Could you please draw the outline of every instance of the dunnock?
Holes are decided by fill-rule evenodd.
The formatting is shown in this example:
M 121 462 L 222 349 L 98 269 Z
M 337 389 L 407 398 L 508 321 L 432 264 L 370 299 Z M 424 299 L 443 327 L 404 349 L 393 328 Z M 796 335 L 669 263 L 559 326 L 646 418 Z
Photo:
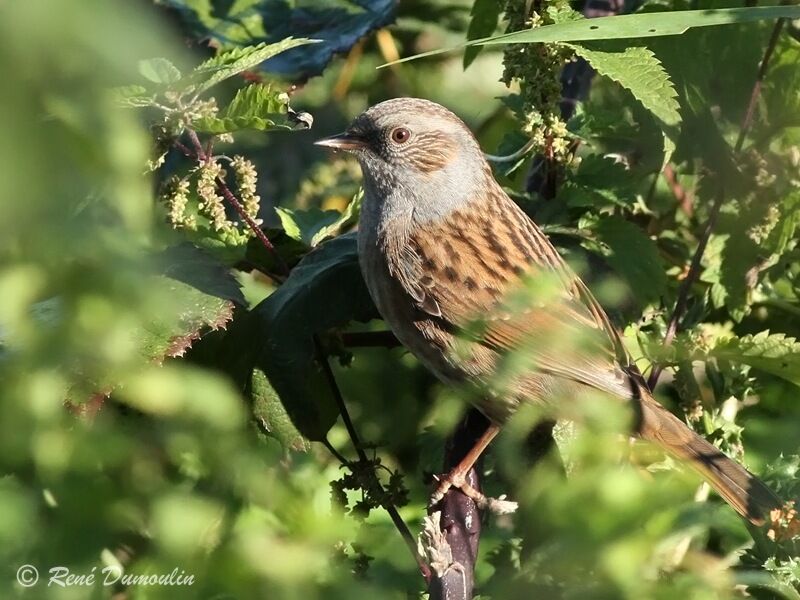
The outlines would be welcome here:
M 736 511 L 755 524 L 762 524 L 768 512 L 780 502 L 761 481 L 693 431 L 654 400 L 602 308 L 540 230 L 499 186 L 474 136 L 460 119 L 444 107 L 423 99 L 404 98 L 378 103 L 356 118 L 343 134 L 321 140 L 317 144 L 351 152 L 357 157 L 363 171 L 365 192 L 358 233 L 360 264 L 376 307 L 402 344 L 444 382 L 472 382 L 484 387 L 508 351 L 530 351 L 534 366 L 509 384 L 503 394 L 486 392 L 476 406 L 494 423 L 465 460 L 449 474 L 432 498 L 437 501 L 451 484 L 469 493 L 463 477 L 497 431 L 522 401 L 548 406 L 575 396 L 587 387 L 636 403 L 637 434 L 692 465 Z M 511 313 L 503 305 L 506 295 L 527 281 L 530 286 L 557 284 L 556 299 L 545 306 L 533 306 Z M 555 339 L 580 339 L 566 350 Z M 479 335 L 471 325 L 477 318 L 484 319 Z

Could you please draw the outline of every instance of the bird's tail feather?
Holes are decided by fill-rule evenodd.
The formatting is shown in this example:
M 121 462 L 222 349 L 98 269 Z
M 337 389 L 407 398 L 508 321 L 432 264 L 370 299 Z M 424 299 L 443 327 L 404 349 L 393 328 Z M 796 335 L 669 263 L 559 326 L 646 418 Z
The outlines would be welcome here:
M 781 506 L 780 500 L 764 483 L 742 466 L 728 457 L 705 439 L 692 431 L 675 416 L 655 401 L 646 389 L 639 386 L 641 412 L 640 435 L 645 439 L 656 443 L 668 452 L 696 469 L 721 497 L 740 514 L 756 525 L 763 525 L 770 511 Z

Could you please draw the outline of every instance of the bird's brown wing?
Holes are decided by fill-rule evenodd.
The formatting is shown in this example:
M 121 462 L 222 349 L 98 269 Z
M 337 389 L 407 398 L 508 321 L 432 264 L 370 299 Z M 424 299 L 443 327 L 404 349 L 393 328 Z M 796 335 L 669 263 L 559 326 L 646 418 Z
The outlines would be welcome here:
M 443 321 L 445 326 L 463 329 L 480 320 L 480 343 L 500 354 L 523 346 L 531 353 L 537 369 L 620 395 L 630 393 L 617 364 L 627 365 L 627 356 L 618 336 L 603 310 L 586 287 L 564 262 L 544 234 L 498 187 L 490 205 L 455 213 L 444 221 L 415 232 L 389 255 L 397 257 L 389 269 L 422 311 Z M 557 289 L 527 306 L 509 306 L 515 289 L 537 284 L 537 277 Z

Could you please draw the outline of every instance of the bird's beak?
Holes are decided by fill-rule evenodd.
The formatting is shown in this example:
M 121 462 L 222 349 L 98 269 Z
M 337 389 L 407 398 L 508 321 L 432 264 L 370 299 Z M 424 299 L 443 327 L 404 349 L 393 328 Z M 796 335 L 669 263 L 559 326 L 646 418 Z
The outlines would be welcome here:
M 367 143 L 364 139 L 354 134 L 346 132 L 318 140 L 313 144 L 321 146 L 348 151 L 357 150 L 366 147 Z

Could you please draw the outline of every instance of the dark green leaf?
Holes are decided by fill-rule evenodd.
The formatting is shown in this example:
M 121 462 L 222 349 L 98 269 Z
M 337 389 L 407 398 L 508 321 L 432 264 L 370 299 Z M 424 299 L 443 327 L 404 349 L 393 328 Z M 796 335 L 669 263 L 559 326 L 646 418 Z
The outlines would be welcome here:
M 632 292 L 642 305 L 657 301 L 666 291 L 667 280 L 664 267 L 655 244 L 641 229 L 632 223 L 619 218 L 614 217 L 601 219 L 596 228 L 598 239 L 610 250 L 606 257 L 609 263 L 629 285 Z
M 344 325 L 351 321 L 367 321 L 377 316 L 359 269 L 355 235 L 345 235 L 325 243 L 305 257 L 294 269 L 285 283 L 252 311 L 251 334 L 259 343 L 255 358 L 256 366 L 266 374 L 296 427 L 303 435 L 312 440 L 322 440 L 338 415 L 328 384 L 316 365 L 313 335 Z
M 467 34 L 467 40 L 474 40 L 490 36 L 496 30 L 502 5 L 501 0 L 475 0 L 471 12 L 471 18 Z M 463 60 L 463 66 L 465 70 L 474 60 L 481 50 L 481 46 L 470 46 L 465 49 Z
M 275 438 L 286 448 L 301 451 L 308 451 L 310 447 L 309 441 L 303 437 L 294 425 L 280 399 L 262 370 L 256 368 L 252 373 L 250 384 L 250 392 L 253 414 L 261 429 L 268 435 Z

